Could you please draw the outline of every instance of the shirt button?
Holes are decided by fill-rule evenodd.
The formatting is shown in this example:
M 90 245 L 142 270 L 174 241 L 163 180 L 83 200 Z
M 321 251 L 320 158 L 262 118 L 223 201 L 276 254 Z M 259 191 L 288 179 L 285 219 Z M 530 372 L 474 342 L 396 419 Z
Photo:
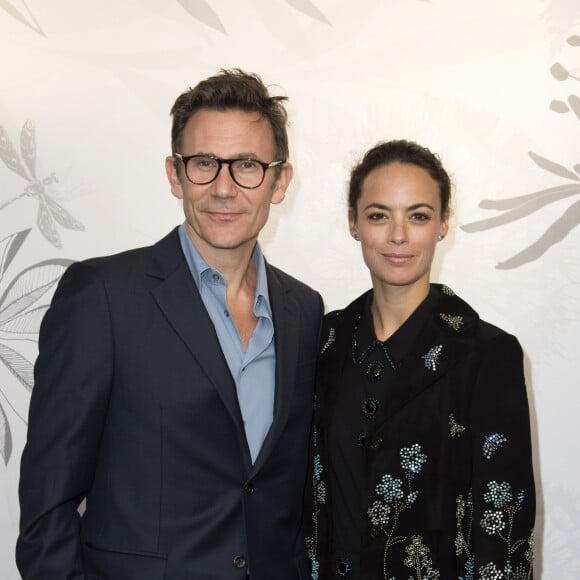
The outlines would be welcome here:
M 220 278 L 218 274 L 214 273 L 213 272 L 212 277 L 211 275 L 213 281 L 215 282 L 219 281 Z
M 233 564 L 236 568 L 240 569 L 245 567 L 247 563 L 246 558 L 242 556 L 236 556 L 233 560 Z
M 255 490 L 255 488 L 253 484 L 248 484 L 244 487 L 244 491 L 247 496 L 250 496 L 254 494 Z

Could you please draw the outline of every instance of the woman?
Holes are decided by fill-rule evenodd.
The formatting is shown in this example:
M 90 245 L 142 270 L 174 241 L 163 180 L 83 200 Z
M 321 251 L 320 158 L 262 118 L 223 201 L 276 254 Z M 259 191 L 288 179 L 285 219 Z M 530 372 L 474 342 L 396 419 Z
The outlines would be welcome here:
M 430 270 L 436 246 L 448 233 L 450 181 L 438 158 L 425 148 L 408 141 L 393 141 L 375 146 L 352 171 L 349 189 L 349 221 L 351 234 L 361 245 L 363 257 L 372 277 L 372 288 L 342 310 L 326 316 L 320 359 L 310 488 L 307 492 L 306 524 L 313 579 L 339 578 L 400 580 L 417 579 L 532 579 L 533 540 L 532 536 L 535 508 L 528 407 L 522 365 L 522 352 L 516 338 L 481 320 L 475 311 L 447 287 L 430 283 Z

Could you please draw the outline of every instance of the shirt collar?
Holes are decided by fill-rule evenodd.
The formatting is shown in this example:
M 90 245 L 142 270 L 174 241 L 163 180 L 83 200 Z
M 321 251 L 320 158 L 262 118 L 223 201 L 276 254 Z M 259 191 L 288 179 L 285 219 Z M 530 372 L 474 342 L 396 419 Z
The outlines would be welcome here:
M 193 243 L 187 232 L 185 222 L 179 226 L 178 232 L 182 249 L 194 280 L 199 290 L 201 291 L 203 280 L 215 273 L 219 275 L 223 281 L 223 275 L 216 269 L 207 264 Z M 265 259 L 258 242 L 256 242 L 251 258 L 256 267 L 256 293 L 254 301 L 254 313 L 257 316 L 265 316 L 272 317 L 269 299 Z
M 437 292 L 432 286 L 427 296 L 396 332 L 383 343 L 395 361 L 400 362 L 411 350 L 425 323 L 429 317 L 437 300 Z M 373 291 L 369 292 L 364 305 L 364 313 L 361 318 L 361 330 L 365 336 L 364 340 L 371 342 L 376 339 L 371 310 L 371 305 L 373 297 Z

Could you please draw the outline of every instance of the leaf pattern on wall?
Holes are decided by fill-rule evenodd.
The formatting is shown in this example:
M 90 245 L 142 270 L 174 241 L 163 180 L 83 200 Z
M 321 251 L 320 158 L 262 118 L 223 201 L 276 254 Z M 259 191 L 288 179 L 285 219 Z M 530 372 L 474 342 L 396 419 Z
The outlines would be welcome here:
M 580 194 L 580 163 L 571 168 L 531 151 L 527 153 L 531 160 L 541 169 L 563 179 L 574 182 L 502 200 L 484 200 L 478 205 L 483 209 L 504 211 L 504 214 L 462 225 L 461 229 L 469 233 L 478 232 L 501 226 L 528 216 L 557 201 Z M 553 246 L 563 240 L 580 222 L 580 201 L 576 201 L 564 211 L 562 215 L 548 227 L 540 237 L 526 248 L 495 266 L 499 269 L 513 269 L 538 259 Z M 549 106 L 552 111 L 562 114 L 573 112 L 580 120 L 580 97 L 573 94 L 568 96 L 568 104 L 561 99 L 553 100 Z M 555 79 L 561 82 L 580 79 L 570 73 L 566 67 L 557 61 L 550 67 L 550 72 Z M 567 39 L 568 44 L 575 47 L 580 46 L 580 37 L 576 35 Z
M 0 454 L 2 457 L 4 464 L 7 465 L 9 461 L 12 451 L 12 439 L 8 421 L 2 405 L 0 405 Z
M 0 298 L 0 360 L 10 372 L 27 391 L 31 391 L 33 387 L 33 363 L 22 353 L 16 350 L 21 345 L 35 340 L 34 335 L 38 334 L 42 318 L 48 308 L 47 304 L 37 304 L 40 298 L 53 288 L 72 261 L 65 259 L 49 259 L 32 265 L 19 272 L 7 285 Z M 1 283 L 31 230 L 27 229 L 14 233 L 0 240 L 0 281 Z M 0 405 L 0 452 L 6 464 L 11 457 L 11 429 L 5 414 Z M 16 417 L 25 423 L 25 418 L 19 414 L 13 406 L 8 396 L 0 385 L 0 392 L 9 406 L 14 410 Z
M 26 5 L 24 1 L 20 2 L 27 10 L 29 16 L 25 16 L 21 11 L 17 9 L 13 2 L 6 0 L 0 0 L 0 8 L 13 18 L 17 20 L 21 23 L 44 36 L 44 32 Z
M 0 299 L 0 323 L 5 322 L 29 307 L 33 304 L 53 286 L 55 285 L 66 268 L 71 262 L 68 260 L 54 259 L 38 263 L 22 271 L 12 282 L 7 288 Z
M 194 18 L 200 22 L 222 33 L 228 34 L 221 20 L 208 1 L 204 0 L 177 0 L 180 5 Z M 288 5 L 297 10 L 303 14 L 326 24 L 330 24 L 330 22 L 321 10 L 310 0 L 285 0 Z
M 330 22 L 322 12 L 315 6 L 311 0 L 286 0 L 287 4 L 306 15 L 327 24 L 330 24 Z
M 29 391 L 31 391 L 33 387 L 33 364 L 21 354 L 5 344 L 0 343 L 0 360 L 2 360 L 8 369 L 21 383 Z
M 28 334 L 37 333 L 40 326 L 41 321 L 49 306 L 50 305 L 43 305 L 18 315 L 10 319 L 0 323 L 0 330 L 1 330 L 7 333 L 22 334 Z
M 4 274 L 4 273 L 12 261 L 12 260 L 18 251 L 31 230 L 27 229 L 8 236 L 2 240 L 0 240 L 0 282 Z
M 192 16 L 199 21 L 222 33 L 227 33 L 220 19 L 210 5 L 206 0 L 178 0 L 179 4 Z

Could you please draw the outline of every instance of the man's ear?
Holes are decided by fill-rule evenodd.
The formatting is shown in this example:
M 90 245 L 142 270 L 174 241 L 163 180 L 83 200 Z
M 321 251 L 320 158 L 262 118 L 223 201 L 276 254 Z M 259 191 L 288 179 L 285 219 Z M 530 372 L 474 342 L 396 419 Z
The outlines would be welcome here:
M 165 160 L 165 167 L 172 194 L 179 199 L 183 199 L 184 195 L 181 181 L 179 177 L 177 169 L 175 167 L 175 158 L 171 156 L 167 156 Z
M 274 185 L 271 198 L 271 204 L 279 204 L 284 200 L 286 191 L 293 177 L 293 166 L 288 161 L 282 165 L 279 176 Z

